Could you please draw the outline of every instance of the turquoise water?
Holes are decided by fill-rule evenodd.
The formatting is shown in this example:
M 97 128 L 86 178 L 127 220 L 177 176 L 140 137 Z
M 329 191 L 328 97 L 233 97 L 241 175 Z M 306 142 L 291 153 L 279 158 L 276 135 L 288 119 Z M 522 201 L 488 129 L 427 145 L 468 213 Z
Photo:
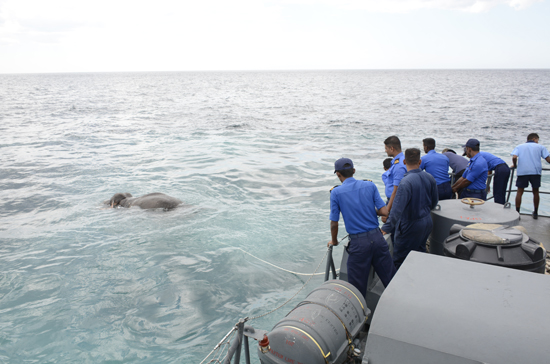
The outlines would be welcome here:
M 329 188 L 339 183 L 333 174 L 333 161 L 342 156 L 353 158 L 359 178 L 373 179 L 383 193 L 381 178 L 385 137 L 397 133 L 405 147 L 420 147 L 422 138 L 435 137 L 438 151 L 445 147 L 459 148 L 469 137 L 479 138 L 483 149 L 510 161 L 509 152 L 532 131 L 540 133 L 542 145 L 550 146 L 550 71 L 359 71 L 0 75 L 0 363 L 101 363 L 199 363 L 241 317 L 259 315 L 288 300 L 308 278 L 283 272 L 243 253 L 242 249 L 285 269 L 307 273 L 313 271 L 325 255 L 329 232 Z M 102 203 L 116 192 L 130 192 L 136 196 L 159 191 L 183 200 L 186 206 L 169 212 L 134 209 L 105 209 Z M 323 279 L 317 277 L 284 309 L 250 323 L 255 327 L 268 330 Z M 545 199 L 540 213 L 550 214 L 550 201 Z M 525 212 L 532 207 L 526 196 Z M 542 186 L 550 186 L 548 175 Z

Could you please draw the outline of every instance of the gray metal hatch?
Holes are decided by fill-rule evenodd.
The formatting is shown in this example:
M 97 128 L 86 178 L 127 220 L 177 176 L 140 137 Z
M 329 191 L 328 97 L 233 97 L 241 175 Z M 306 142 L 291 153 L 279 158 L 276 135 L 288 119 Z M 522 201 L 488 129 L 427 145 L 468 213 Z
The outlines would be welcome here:
M 550 276 L 544 275 L 416 252 L 412 251 L 409 255 L 381 297 L 369 331 L 363 364 L 441 364 L 463 364 L 482 363 L 505 364 L 528 363 L 549 363 L 550 347 L 547 341 L 547 333 L 550 326 L 550 316 L 547 309 L 550 296 Z
M 519 213 L 512 209 L 510 204 L 504 205 L 497 204 L 489 201 L 479 205 L 469 205 L 462 202 L 462 200 L 444 200 L 439 202 L 438 206 L 431 212 L 433 223 L 433 228 L 429 238 L 430 244 L 430 253 L 438 255 L 443 255 L 444 250 L 443 243 L 446 238 L 450 235 L 449 232 L 452 225 L 457 224 L 467 225 L 477 223 L 483 223 L 498 224 L 512 226 L 519 224 Z

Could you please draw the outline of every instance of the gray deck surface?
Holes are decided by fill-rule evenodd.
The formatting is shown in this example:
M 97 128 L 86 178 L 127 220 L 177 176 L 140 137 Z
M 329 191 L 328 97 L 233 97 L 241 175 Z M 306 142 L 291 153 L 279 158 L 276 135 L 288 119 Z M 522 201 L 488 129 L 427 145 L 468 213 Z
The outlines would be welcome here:
M 550 252 L 550 218 L 539 216 L 538 220 L 533 219 L 531 215 L 525 214 L 521 214 L 520 225 L 526 228 L 530 237 L 542 243 L 546 250 Z

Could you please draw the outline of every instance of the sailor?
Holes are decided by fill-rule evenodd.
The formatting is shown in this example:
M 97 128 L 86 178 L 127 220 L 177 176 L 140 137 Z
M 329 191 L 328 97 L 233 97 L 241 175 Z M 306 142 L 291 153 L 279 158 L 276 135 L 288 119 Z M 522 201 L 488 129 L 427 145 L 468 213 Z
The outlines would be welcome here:
M 527 138 L 527 142 L 516 147 L 511 154 L 513 162 L 513 168 L 517 167 L 517 176 L 516 185 L 518 189 L 516 196 L 516 209 L 519 213 L 521 207 L 522 197 L 525 188 L 531 183 L 533 194 L 534 210 L 532 215 L 534 219 L 538 219 L 538 210 L 540 199 L 539 190 L 541 183 L 541 177 L 542 169 L 541 158 L 543 158 L 550 164 L 550 156 L 547 148 L 539 144 L 539 136 L 535 133 L 530 133 Z
M 401 182 L 394 201 L 394 205 L 386 222 L 382 227 L 383 235 L 395 229 L 393 240 L 393 260 L 397 269 L 402 263 L 411 250 L 426 252 L 426 242 L 433 226 L 430 211 L 438 205 L 438 193 L 436 181 L 432 175 L 420 169 L 420 150 L 416 148 L 410 148 L 405 151 L 405 161 L 407 172 Z
M 383 166 L 385 171 L 382 175 L 382 180 L 385 186 L 385 193 L 387 200 L 388 203 L 394 188 L 393 183 L 388 183 L 388 176 L 390 172 L 389 170 L 391 167 L 392 163 L 392 158 L 385 158 L 383 162 Z
M 439 200 L 451 199 L 452 195 L 452 192 L 450 180 L 448 172 L 449 170 L 449 158 L 442 154 L 436 152 L 435 149 L 436 143 L 434 138 L 425 138 L 423 141 L 423 148 L 426 155 L 421 158 L 420 170 L 424 170 L 433 176 L 436 181 L 437 185 Z
M 392 164 L 389 170 L 387 182 L 394 187 L 391 195 L 387 204 L 388 212 L 392 211 L 391 210 L 394 199 L 397 192 L 398 186 L 405 173 L 408 171 L 404 163 L 404 156 L 401 150 L 401 144 L 399 138 L 396 136 L 390 136 L 384 141 L 385 147 L 385 151 L 389 157 L 392 157 Z M 387 217 L 382 217 L 382 221 L 385 222 Z
M 453 192 L 457 192 L 458 190 L 462 190 L 460 196 L 461 198 L 470 197 L 486 200 L 486 184 L 488 172 L 487 162 L 485 160 L 479 153 L 480 147 L 480 142 L 476 139 L 473 138 L 468 140 L 464 146 L 466 154 L 470 159 L 468 166 L 461 177 L 452 185 Z
M 347 265 L 349 283 L 353 284 L 364 296 L 366 292 L 371 263 L 384 286 L 387 286 L 395 273 L 395 268 L 393 264 L 388 245 L 379 228 L 378 216 L 387 216 L 387 208 L 379 193 L 375 184 L 371 181 L 363 181 L 353 178 L 355 171 L 352 160 L 342 157 L 335 162 L 335 173 L 342 184 L 331 191 L 330 200 L 330 219 L 331 239 L 327 245 L 338 246 L 338 223 L 341 212 L 343 217 L 346 229 L 349 234 L 349 244 L 347 250 L 349 254 Z
M 451 184 L 452 185 L 460 178 L 467 167 L 469 162 L 467 159 L 462 156 L 456 154 L 454 150 L 448 148 L 444 148 L 442 152 L 449 160 L 449 164 L 451 169 L 452 169 Z M 461 190 L 456 193 L 460 194 Z M 455 198 L 454 193 L 452 198 Z
M 507 186 L 510 176 L 510 169 L 506 162 L 500 158 L 488 152 L 480 151 L 478 154 L 486 160 L 488 167 L 488 171 L 494 171 L 493 186 L 493 192 L 494 202 L 500 204 L 504 205 L 506 201 L 506 190 Z

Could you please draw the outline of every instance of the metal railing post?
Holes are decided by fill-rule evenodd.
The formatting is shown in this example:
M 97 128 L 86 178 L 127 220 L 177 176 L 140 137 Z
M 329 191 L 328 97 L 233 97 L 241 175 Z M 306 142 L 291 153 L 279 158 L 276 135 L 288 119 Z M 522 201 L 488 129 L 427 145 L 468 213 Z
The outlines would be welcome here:
M 238 331 L 233 341 L 223 362 L 225 364 L 231 364 L 231 357 L 235 356 L 234 364 L 238 364 L 240 362 L 240 358 L 243 336 L 244 338 L 244 326 L 245 320 L 241 318 L 237 326 Z
M 244 336 L 244 340 L 245 356 L 245 362 L 246 364 L 250 364 L 250 357 L 249 344 L 248 337 L 246 336 Z
M 506 200 L 506 202 L 509 202 L 509 200 L 512 190 L 512 186 L 515 170 L 515 168 L 511 168 L 511 174 L 509 182 L 508 192 Z
M 326 269 L 325 272 L 325 277 L 324 281 L 328 281 L 330 272 L 332 269 L 332 273 L 333 279 L 336 279 L 336 271 L 334 262 L 332 254 L 333 250 L 333 246 L 331 244 L 328 249 Z

